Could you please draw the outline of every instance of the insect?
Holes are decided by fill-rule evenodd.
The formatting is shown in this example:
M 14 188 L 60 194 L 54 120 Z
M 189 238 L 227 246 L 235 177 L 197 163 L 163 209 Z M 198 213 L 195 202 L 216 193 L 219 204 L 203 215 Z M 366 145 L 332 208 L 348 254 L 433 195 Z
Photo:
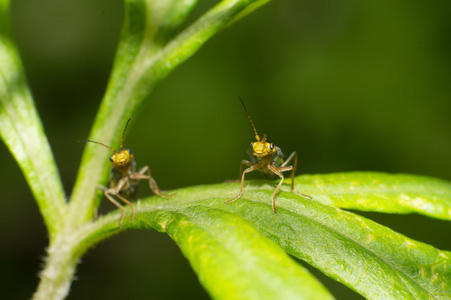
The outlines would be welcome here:
M 109 181 L 109 187 L 104 189 L 104 196 L 121 210 L 121 216 L 119 222 L 119 227 L 120 229 L 125 213 L 125 208 L 112 196 L 116 197 L 131 208 L 131 215 L 130 222 L 132 222 L 135 214 L 134 205 L 126 198 L 130 199 L 133 198 L 136 193 L 140 180 L 148 180 L 150 189 L 157 195 L 164 198 L 168 198 L 173 196 L 176 194 L 165 195 L 159 188 L 156 182 L 151 175 L 149 167 L 145 165 L 138 173 L 136 170 L 136 163 L 133 157 L 132 151 L 129 149 L 123 149 L 123 142 L 126 129 L 131 119 L 130 118 L 127 122 L 123 131 L 119 151 L 117 151 L 111 147 L 100 142 L 89 140 L 83 140 L 81 141 L 95 143 L 101 145 L 109 149 L 113 152 L 109 159 L 112 165 Z
M 266 134 L 265 133 L 262 139 L 258 134 L 255 126 L 248 112 L 242 99 L 240 98 L 241 102 L 254 130 L 256 141 L 251 143 L 248 153 L 252 161 L 242 160 L 240 164 L 240 172 L 241 182 L 240 191 L 238 195 L 232 199 L 225 202 L 226 205 L 238 199 L 242 196 L 245 176 L 246 174 L 256 170 L 260 171 L 267 175 L 276 175 L 281 178 L 281 179 L 272 195 L 272 206 L 274 213 L 276 213 L 275 202 L 275 198 L 283 182 L 284 178 L 282 172 L 291 171 L 291 191 L 294 191 L 303 197 L 310 199 L 313 199 L 309 196 L 298 192 L 294 189 L 294 177 L 297 165 L 297 152 L 292 152 L 290 156 L 284 162 L 284 156 L 280 148 L 276 146 L 271 142 L 267 140 Z M 243 164 L 249 167 L 243 171 Z M 287 165 L 292 161 L 293 161 L 293 165 Z

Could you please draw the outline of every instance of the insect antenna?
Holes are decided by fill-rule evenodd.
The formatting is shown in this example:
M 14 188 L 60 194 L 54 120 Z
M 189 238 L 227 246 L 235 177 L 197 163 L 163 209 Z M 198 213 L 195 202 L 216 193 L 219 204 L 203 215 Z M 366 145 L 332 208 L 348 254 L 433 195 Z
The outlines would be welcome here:
M 131 119 L 130 117 L 127 122 L 123 131 L 122 138 L 121 136 L 120 150 L 124 149 L 123 148 L 123 141 L 125 133 L 126 130 L 129 123 Z
M 255 137 L 257 141 L 260 141 L 260 136 L 258 134 L 255 126 L 246 108 L 244 102 L 240 96 L 240 100 L 246 113 L 248 118 L 250 121 L 252 126 L 255 133 Z
M 86 139 L 82 139 L 84 140 L 80 140 L 76 142 L 89 142 L 98 144 L 103 146 L 109 149 L 113 152 L 116 153 L 116 151 L 111 147 L 107 145 L 100 142 L 90 140 Z

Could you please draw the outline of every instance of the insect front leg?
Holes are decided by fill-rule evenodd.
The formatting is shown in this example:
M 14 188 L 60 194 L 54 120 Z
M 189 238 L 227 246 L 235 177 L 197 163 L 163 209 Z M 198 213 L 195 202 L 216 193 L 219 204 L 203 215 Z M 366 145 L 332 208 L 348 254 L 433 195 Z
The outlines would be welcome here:
M 240 193 L 234 198 L 225 202 L 225 204 L 228 204 L 240 198 L 243 193 L 244 189 L 244 184 L 245 174 L 261 168 L 261 165 L 259 164 L 255 164 L 257 165 L 252 165 L 248 168 L 242 172 L 241 179 Z M 243 161 L 242 162 L 243 164 Z
M 297 167 L 298 157 L 296 151 L 292 152 L 285 162 L 279 167 L 279 172 L 281 168 L 283 168 L 294 159 L 292 168 L 291 177 L 291 190 L 293 193 L 294 187 L 294 180 L 295 174 Z M 285 169 L 284 171 L 280 171 L 282 172 L 286 171 Z
M 116 195 L 119 199 L 125 203 L 130 206 L 131 210 L 132 213 L 130 218 L 130 222 L 132 222 L 134 217 L 135 213 L 134 207 L 132 203 L 118 193 Z
M 134 180 L 148 180 L 149 182 L 149 186 L 153 193 L 159 196 L 164 198 L 168 198 L 172 197 L 176 195 L 176 193 L 171 194 L 167 195 L 162 192 L 158 186 L 156 182 L 151 175 L 151 174 L 150 170 L 148 166 L 144 166 L 137 174 L 133 174 L 132 176 Z
M 291 176 L 291 191 L 303 197 L 308 199 L 312 199 L 312 197 L 308 195 L 301 193 L 295 189 L 294 188 L 294 179 L 298 161 L 298 157 L 296 152 L 292 152 L 294 153 L 291 153 L 287 160 L 283 163 L 279 169 L 279 170 L 283 167 L 284 167 L 294 158 Z
M 121 205 L 112 197 L 113 195 L 117 197 L 131 208 L 132 214 L 129 222 L 133 221 L 134 215 L 135 213 L 133 204 L 129 201 L 119 194 L 121 190 L 125 188 L 129 183 L 129 179 L 128 177 L 124 177 L 119 180 L 119 181 L 116 187 L 108 189 L 104 191 L 104 195 L 115 205 L 120 209 L 121 209 L 121 217 L 119 221 L 119 229 L 121 226 L 121 224 L 125 215 L 125 210 L 123 206 Z
M 256 164 L 246 160 L 242 160 L 240 163 L 240 171 L 238 179 L 231 180 L 227 180 L 224 182 L 228 183 L 232 183 L 239 182 L 241 177 L 242 177 L 243 169 L 243 165 L 245 165 L 249 167 Z
M 97 200 L 95 197 L 93 200 L 93 215 L 94 215 L 93 219 L 96 220 L 98 219 L 98 205 Z M 104 192 L 109 189 L 103 186 L 99 185 L 98 185 L 96 189 Z
M 282 172 L 292 170 L 293 167 L 291 166 L 287 166 L 278 168 L 273 165 L 268 165 L 267 168 L 273 173 L 281 178 L 281 179 L 274 192 L 272 196 L 272 204 L 273 212 L 276 213 L 277 213 L 275 207 L 275 197 L 280 189 L 281 185 L 283 184 L 284 178 Z
M 312 197 L 308 195 L 301 193 L 295 189 L 294 188 L 294 166 L 287 166 L 285 167 L 280 167 L 277 169 L 281 172 L 283 172 L 287 171 L 292 170 L 291 177 L 291 192 L 293 192 L 303 197 L 308 199 L 312 199 Z
M 250 162 L 246 160 L 242 160 L 240 164 L 240 173 L 239 177 L 240 179 L 243 173 L 243 165 L 245 165 L 249 167 L 253 166 L 254 165 L 256 164 L 251 162 Z
M 297 152 L 295 151 L 293 152 L 292 152 L 288 158 L 284 161 L 282 165 L 280 165 L 280 167 L 284 167 L 285 166 L 292 161 L 294 157 L 294 163 L 293 165 L 297 166 Z M 295 167 L 294 170 L 295 172 Z
M 120 229 L 125 213 L 125 209 L 111 196 L 114 195 L 115 195 L 115 191 L 111 189 L 109 189 L 105 191 L 104 194 L 110 202 L 111 202 L 118 207 L 121 211 L 121 216 L 119 221 L 118 226 Z

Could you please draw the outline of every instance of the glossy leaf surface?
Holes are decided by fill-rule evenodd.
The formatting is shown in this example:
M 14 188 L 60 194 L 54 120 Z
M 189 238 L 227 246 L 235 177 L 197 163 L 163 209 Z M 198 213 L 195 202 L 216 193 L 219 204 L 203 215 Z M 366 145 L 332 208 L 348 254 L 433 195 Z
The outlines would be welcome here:
M 266 181 L 250 181 L 242 198 L 228 205 L 223 202 L 233 197 L 238 191 L 238 184 L 227 183 L 209 186 L 201 186 L 178 190 L 177 196 L 172 199 L 153 198 L 136 203 L 137 215 L 132 223 L 124 222 L 124 227 L 141 228 L 152 228 L 169 233 L 178 244 L 202 279 L 205 271 L 200 266 L 219 263 L 210 259 L 217 256 L 218 262 L 222 260 L 220 252 L 224 249 L 224 244 L 239 247 L 248 243 L 251 226 L 283 248 L 287 252 L 307 262 L 332 278 L 343 283 L 369 299 L 423 299 L 446 298 L 451 296 L 451 253 L 408 238 L 384 226 L 350 212 L 315 201 L 318 195 L 311 193 L 313 200 L 306 199 L 294 193 L 283 191 L 278 195 L 276 202 L 278 214 L 272 214 L 270 198 L 276 184 Z M 98 225 L 100 230 L 95 230 L 87 236 L 100 238 L 103 234 L 111 234 L 117 221 L 118 213 L 103 218 Z M 384 175 L 399 181 L 405 180 L 405 175 L 394 175 L 374 173 L 359 173 L 360 184 L 371 184 L 373 176 L 380 178 Z M 421 196 L 425 199 L 434 198 L 436 193 L 434 188 L 428 189 L 436 179 L 421 177 L 424 188 Z M 200 279 L 212 295 L 216 295 L 215 290 L 217 283 Z M 343 174 L 315 175 L 317 179 L 343 178 Z M 297 176 L 296 182 L 304 182 L 309 176 Z M 391 200 L 395 202 L 401 198 L 394 192 Z M 324 197 L 336 194 L 332 187 Z M 213 253 L 201 254 L 206 248 Z M 441 200 L 446 202 L 448 195 L 443 195 Z M 252 274 L 258 268 L 246 270 Z M 397 185 L 398 193 L 402 193 L 402 188 Z M 367 183 L 361 178 L 370 178 Z M 364 196 L 371 197 L 371 191 Z M 211 230 L 219 227 L 219 231 Z M 346 184 L 341 180 L 340 185 Z M 222 228 L 224 236 L 220 234 Z

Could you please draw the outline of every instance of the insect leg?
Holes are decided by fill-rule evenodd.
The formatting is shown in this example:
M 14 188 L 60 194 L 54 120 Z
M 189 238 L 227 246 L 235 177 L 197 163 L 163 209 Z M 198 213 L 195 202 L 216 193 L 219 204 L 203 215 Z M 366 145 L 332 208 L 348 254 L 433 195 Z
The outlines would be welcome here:
M 238 179 L 234 180 L 227 180 L 224 182 L 228 183 L 232 183 L 239 182 L 243 172 L 243 164 L 249 166 L 249 167 L 256 164 L 246 160 L 242 160 L 240 164 L 240 171 Z
M 114 195 L 115 194 L 115 190 L 113 189 L 109 189 L 104 191 L 104 194 L 109 200 L 111 202 L 118 207 L 121 211 L 121 217 L 118 225 L 120 229 L 121 225 L 121 224 L 123 220 L 125 213 L 125 209 L 110 195 Z
M 293 165 L 293 168 L 291 174 L 291 190 L 293 193 L 294 187 L 294 180 L 296 169 L 297 169 L 298 157 L 296 152 L 292 152 L 295 153 Z M 294 154 L 289 155 L 291 156 Z
M 111 196 L 114 195 L 117 197 L 131 208 L 132 213 L 130 221 L 132 221 L 135 213 L 133 204 L 129 201 L 119 194 L 121 190 L 128 186 L 130 184 L 129 181 L 130 180 L 128 177 L 124 177 L 119 180 L 119 181 L 116 187 L 109 189 L 104 192 L 105 196 L 114 204 L 119 208 L 121 209 L 121 217 L 119 223 L 119 227 L 121 227 L 121 224 L 123 220 L 125 213 L 125 209 Z
M 284 167 L 285 166 L 289 163 L 290 163 L 293 158 L 295 159 L 294 162 L 295 167 L 297 164 L 297 154 L 295 150 L 294 152 L 292 152 L 288 158 L 284 161 L 280 167 Z M 295 169 L 294 170 L 295 172 Z
M 93 200 L 94 203 L 93 208 L 94 220 L 97 220 L 98 218 L 97 198 Z M 109 189 L 103 186 L 100 185 L 96 187 L 98 188 L 96 189 L 104 191 L 104 192 Z
M 298 192 L 295 188 L 293 191 L 297 194 L 307 199 L 310 199 L 311 201 L 312 197 L 311 196 Z
M 243 164 L 249 167 L 253 166 L 255 163 L 250 162 L 246 160 L 242 160 L 240 164 L 240 173 L 239 177 L 240 179 L 243 173 Z
M 164 198 L 168 198 L 173 197 L 176 193 L 171 194 L 167 195 L 162 192 L 159 188 L 156 182 L 151 175 L 151 174 L 150 170 L 148 166 L 144 166 L 140 171 L 140 172 L 136 174 L 132 174 L 133 179 L 135 180 L 139 180 L 144 179 L 149 181 L 149 186 L 153 193 L 159 196 Z
M 130 206 L 132 214 L 131 215 L 130 222 L 132 222 L 135 214 L 135 212 L 133 204 L 118 193 L 115 195 L 126 204 Z M 123 219 L 123 216 L 122 217 Z
M 308 199 L 312 199 L 312 197 L 310 196 L 299 192 L 295 189 L 294 188 L 294 179 L 298 161 L 298 157 L 296 152 L 292 152 L 294 153 L 291 153 L 287 160 L 283 163 L 279 169 L 286 166 L 287 163 L 294 158 L 292 171 L 291 176 L 291 191 L 296 193 L 301 196 Z M 288 170 L 284 170 L 280 172 L 283 172 Z
M 241 176 L 241 180 L 240 193 L 234 198 L 225 202 L 225 204 L 228 204 L 236 200 L 241 197 L 241 194 L 242 196 L 244 189 L 243 191 L 244 184 L 245 174 L 251 172 L 260 168 L 261 168 L 261 166 L 260 164 L 256 164 L 251 166 L 245 170 L 244 171 Z
M 282 173 L 283 171 L 287 171 L 292 169 L 292 166 L 290 166 L 278 168 L 273 165 L 268 165 L 267 168 L 273 173 L 281 178 L 281 179 L 274 192 L 272 196 L 272 206 L 274 213 L 277 213 L 275 207 L 275 197 L 277 194 L 283 182 L 284 178 L 283 174 Z
M 289 170 L 283 170 L 283 171 L 280 169 L 284 167 L 294 158 L 292 169 L 291 178 L 291 190 L 293 193 L 294 187 L 294 178 L 297 167 L 297 163 L 298 159 L 296 151 L 292 152 L 285 162 L 279 167 L 279 171 L 283 172 Z
M 291 192 L 293 192 L 303 197 L 308 199 L 312 199 L 312 197 L 308 195 L 301 193 L 295 189 L 294 188 L 294 170 L 296 163 L 296 161 L 294 166 L 279 167 L 278 169 L 280 172 L 284 172 L 287 171 L 292 170 L 291 177 Z

